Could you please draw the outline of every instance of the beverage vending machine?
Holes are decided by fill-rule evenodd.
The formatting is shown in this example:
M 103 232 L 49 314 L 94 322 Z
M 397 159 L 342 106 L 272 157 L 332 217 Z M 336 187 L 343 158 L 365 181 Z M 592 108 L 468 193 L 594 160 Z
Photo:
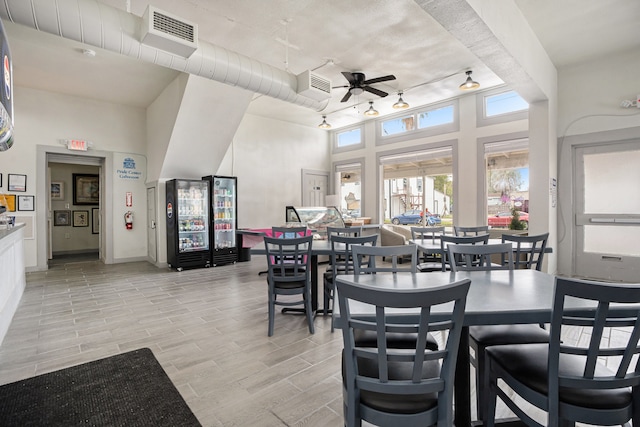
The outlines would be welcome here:
M 167 261 L 170 267 L 180 271 L 186 268 L 208 267 L 211 265 L 209 219 L 209 182 L 200 180 L 192 180 L 174 179 L 166 182 L 166 213 L 167 235 Z
M 218 266 L 236 263 L 238 259 L 237 228 L 237 178 L 225 176 L 207 176 L 202 179 L 208 182 L 211 194 L 210 214 L 211 234 L 211 265 Z

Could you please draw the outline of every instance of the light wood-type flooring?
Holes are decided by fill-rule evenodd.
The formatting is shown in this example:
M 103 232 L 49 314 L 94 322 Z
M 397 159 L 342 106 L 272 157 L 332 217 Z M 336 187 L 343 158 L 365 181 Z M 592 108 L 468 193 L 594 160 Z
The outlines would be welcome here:
M 334 427 L 343 425 L 340 362 L 342 339 L 340 331 L 331 334 L 329 317 L 318 316 L 315 320 L 315 335 L 309 334 L 304 316 L 276 314 L 274 337 L 267 337 L 267 306 L 266 277 L 257 275 L 267 266 L 264 257 L 254 255 L 251 261 L 221 267 L 187 270 L 179 272 L 158 268 L 146 262 L 106 265 L 94 260 L 68 258 L 51 261 L 49 271 L 28 273 L 26 290 L 5 339 L 0 347 L 0 385 L 143 347 L 150 347 L 203 426 L 275 427 L 290 426 Z

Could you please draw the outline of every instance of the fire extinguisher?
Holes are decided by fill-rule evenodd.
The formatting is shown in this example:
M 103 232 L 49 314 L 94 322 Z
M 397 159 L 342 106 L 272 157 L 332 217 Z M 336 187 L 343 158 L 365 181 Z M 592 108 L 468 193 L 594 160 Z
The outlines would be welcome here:
M 133 214 L 131 211 L 127 211 L 124 215 L 124 219 L 126 228 L 127 230 L 131 230 L 133 227 Z

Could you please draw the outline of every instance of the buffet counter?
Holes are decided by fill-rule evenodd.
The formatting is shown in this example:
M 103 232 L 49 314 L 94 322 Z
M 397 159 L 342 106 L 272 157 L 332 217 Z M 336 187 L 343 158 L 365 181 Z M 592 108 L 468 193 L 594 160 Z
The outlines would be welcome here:
M 24 247 L 24 224 L 18 224 L 13 227 L 6 229 L 0 229 L 0 344 L 5 336 L 19 303 L 26 285 L 25 270 Z

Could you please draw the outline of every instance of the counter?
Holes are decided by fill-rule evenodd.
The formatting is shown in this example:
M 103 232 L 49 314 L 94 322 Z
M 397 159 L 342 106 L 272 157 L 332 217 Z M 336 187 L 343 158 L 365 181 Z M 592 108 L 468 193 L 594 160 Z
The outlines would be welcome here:
M 24 224 L 19 224 L 9 229 L 0 229 L 0 344 L 4 338 L 10 325 L 21 298 L 26 285 L 24 251 Z

